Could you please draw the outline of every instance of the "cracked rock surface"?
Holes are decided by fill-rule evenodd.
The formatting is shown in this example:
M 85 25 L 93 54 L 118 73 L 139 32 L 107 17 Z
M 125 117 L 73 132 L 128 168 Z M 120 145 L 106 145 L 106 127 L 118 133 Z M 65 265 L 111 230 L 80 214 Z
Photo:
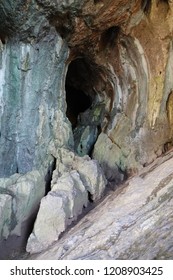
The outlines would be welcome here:
M 107 186 L 115 190 L 97 207 L 73 229 L 58 241 L 59 246 L 49 258 L 171 258 L 172 219 L 171 212 L 172 194 L 171 159 L 159 162 L 160 169 L 153 162 L 173 148 L 173 21 L 173 1 L 154 0 L 148 1 L 138 0 L 99 0 L 6 0 L 0 2 L 0 247 L 0 252 L 6 252 L 3 246 L 8 243 L 10 238 L 23 237 L 21 227 L 25 227 L 25 245 L 34 225 L 29 226 L 26 222 L 41 204 L 35 224 L 35 232 L 28 243 L 28 250 L 34 253 L 43 250 L 59 237 L 71 220 L 75 219 L 89 201 L 98 201 Z M 43 232 L 45 206 L 49 226 L 52 230 L 50 236 L 46 237 L 48 228 Z M 135 175 L 124 188 L 116 188 L 124 180 Z M 85 229 L 78 232 L 85 220 Z M 69 239 L 63 244 L 65 236 Z M 148 173 L 147 166 L 152 167 Z M 51 204 L 57 206 L 52 209 Z M 139 172 L 144 175 L 138 176 Z
M 38 259 L 121 259 L 172 259 L 173 255 L 173 218 L 172 214 L 173 204 L 173 172 L 172 168 L 173 162 L 173 158 L 168 157 L 160 160 L 154 165 L 149 168 L 145 168 L 144 172 L 128 180 L 125 185 L 120 186 L 115 192 L 111 193 L 95 208 L 74 227 L 70 230 L 58 241 L 51 247 L 41 254 L 31 256 L 31 258 Z
M 54 241 L 59 239 L 60 234 L 64 232 L 67 227 L 71 222 L 76 220 L 77 218 L 87 206 L 92 198 L 92 202 L 98 200 L 102 195 L 106 185 L 106 180 L 97 162 L 92 160 L 88 157 L 81 158 L 76 156 L 68 150 L 63 149 L 59 151 L 59 158 L 57 166 L 53 174 L 51 189 L 46 197 L 42 198 L 40 206 L 33 230 L 28 240 L 26 250 L 32 254 L 35 253 L 40 252 L 48 248 Z

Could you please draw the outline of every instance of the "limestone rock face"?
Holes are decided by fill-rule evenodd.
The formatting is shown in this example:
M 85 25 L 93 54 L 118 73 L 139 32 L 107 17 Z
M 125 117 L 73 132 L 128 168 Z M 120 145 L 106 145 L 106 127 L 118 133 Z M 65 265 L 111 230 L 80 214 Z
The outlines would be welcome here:
M 66 49 L 61 39 L 54 34 L 49 34 L 49 39 L 44 38 L 39 44 L 26 44 L 22 42 L 10 41 L 1 47 L 2 63 L 0 66 L 0 75 L 1 79 L 0 90 L 0 126 L 1 130 L 0 147 L 0 177 L 9 176 L 18 172 L 24 174 L 34 169 L 38 169 L 44 165 L 46 169 L 51 159 L 49 154 L 45 159 L 49 143 L 53 138 L 56 142 L 57 135 L 56 127 L 54 124 L 60 122 L 63 130 L 63 113 L 61 113 L 62 107 L 65 101 L 58 102 L 58 96 L 62 96 L 61 76 L 65 68 L 60 66 L 59 55 L 62 59 L 61 55 L 65 58 L 67 54 Z M 61 141 L 60 144 L 70 141 L 70 136 L 69 127 L 65 126 L 66 131 L 63 139 L 57 141 Z M 52 72 L 57 71 L 57 76 L 53 79 Z
M 60 234 L 65 231 L 68 225 L 78 217 L 78 215 L 82 213 L 83 208 L 86 208 L 90 200 L 95 201 L 101 197 L 106 185 L 106 180 L 101 170 L 96 161 L 89 159 L 89 157 L 81 158 L 76 156 L 71 152 L 67 150 L 59 150 L 59 158 L 57 167 L 53 174 L 53 177 L 51 187 L 51 191 L 41 201 L 40 207 L 33 230 L 29 238 L 26 250 L 31 253 L 36 253 L 46 249 L 50 245 L 59 238 Z
M 52 0 L 35 0 L 29 1 L 9 0 L 0 2 L 0 180 L 1 212 L 2 222 L 0 226 L 2 241 L 13 233 L 18 234 L 20 225 L 47 192 L 49 194 L 42 200 L 39 214 L 40 228 L 35 223 L 35 230 L 41 237 L 36 242 L 36 235 L 31 235 L 30 251 L 35 245 L 38 252 L 53 242 L 66 227 L 68 220 L 76 217 L 86 203 L 87 192 L 91 201 L 99 200 L 106 185 L 116 189 L 117 185 L 130 176 L 136 174 L 173 147 L 173 45 L 172 41 L 173 25 L 172 21 L 173 11 L 173 2 L 157 0 L 146 1 L 110 0 L 101 1 L 85 0 L 58 1 Z M 46 233 L 39 231 L 43 224 L 42 212 L 45 204 L 51 218 L 51 210 L 59 229 L 52 228 L 51 240 L 45 240 Z M 70 182 L 67 192 L 63 188 L 62 178 Z M 58 203 L 56 210 L 48 207 L 51 202 Z M 56 211 L 62 212 L 60 220 L 56 220 Z M 79 199 L 74 195 L 73 190 L 78 191 Z M 132 202 L 137 203 L 135 194 Z M 111 256 L 119 256 L 113 252 Z M 139 192 L 134 183 L 134 189 Z M 152 225 L 157 228 L 157 222 Z
M 7 238 L 10 234 L 14 234 L 20 237 L 21 233 L 21 229 L 22 223 L 30 218 L 37 210 L 41 199 L 44 195 L 45 192 L 43 174 L 36 171 L 32 171 L 26 175 L 22 176 L 18 174 L 15 174 L 9 178 L 0 179 L 0 193 L 1 201 L 0 205 L 1 213 L 1 222 L 3 225 L 3 221 L 8 224 L 2 226 L 1 232 L 5 231 L 5 234 L 1 234 L 1 238 L 3 237 Z
M 75 259 L 102 259 L 157 259 L 172 259 L 173 253 L 172 241 L 173 237 L 172 229 L 173 227 L 172 211 L 173 203 L 173 173 L 172 168 L 173 160 L 171 154 L 171 158 L 167 157 L 163 158 L 149 168 L 145 168 L 141 174 L 132 178 L 118 189 L 114 192 L 110 193 L 106 198 L 74 227 L 68 232 L 52 247 L 40 254 L 34 256 L 35 259 L 55 259 L 60 260 L 64 259 L 68 260 Z

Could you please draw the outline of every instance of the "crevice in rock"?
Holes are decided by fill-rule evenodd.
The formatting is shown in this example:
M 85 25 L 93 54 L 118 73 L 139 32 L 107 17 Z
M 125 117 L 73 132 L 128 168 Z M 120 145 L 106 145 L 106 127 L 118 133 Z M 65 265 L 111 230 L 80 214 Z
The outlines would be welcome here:
M 93 196 L 88 190 L 88 199 L 89 203 L 93 203 L 94 202 L 93 197 Z
M 65 11 L 62 13 L 61 13 L 57 11 L 58 12 L 56 12 L 52 14 L 48 17 L 49 20 L 51 25 L 55 26 L 55 27 L 57 31 L 61 36 L 64 39 L 68 39 L 68 37 L 72 32 L 74 27 L 73 25 L 72 14 L 70 12 L 66 11 Z
M 56 158 L 53 158 L 53 160 L 49 167 L 48 168 L 47 175 L 46 173 L 45 180 L 46 184 L 45 185 L 45 197 L 47 194 L 51 189 L 51 184 L 53 173 L 53 172 L 56 168 Z
M 4 43 L 4 46 L 6 42 L 5 41 L 5 36 L 2 34 L 0 34 L 0 39 L 3 45 Z
M 113 26 L 109 28 L 102 33 L 100 42 L 101 46 L 100 45 L 101 49 L 105 49 L 106 47 L 110 48 L 114 48 L 112 47 L 116 46 L 116 43 L 121 30 L 119 26 Z
M 16 171 L 17 175 L 19 173 L 19 169 L 17 164 Z
M 151 10 L 151 6 L 152 4 L 151 0 L 142 0 L 141 3 L 141 8 L 144 12 L 147 16 L 149 14 Z
M 166 103 L 166 110 L 167 116 L 169 127 L 169 140 L 165 143 L 164 143 L 162 151 L 163 154 L 167 153 L 173 146 L 173 108 L 172 110 L 173 106 L 173 91 L 171 91 L 168 96 Z
M 159 0 L 158 2 L 162 3 L 161 2 L 168 4 L 166 5 L 169 5 L 169 0 Z
M 141 8 L 147 16 L 148 14 L 149 16 L 151 9 L 152 5 L 152 1 L 150 0 L 142 0 L 141 3 Z M 160 4 L 164 4 L 168 12 L 169 6 L 169 0 L 157 0 L 156 5 L 157 6 L 162 5 Z
M 162 151 L 162 154 L 165 154 L 170 151 L 173 147 L 173 141 L 169 140 L 171 141 L 166 141 L 168 142 L 164 143 Z

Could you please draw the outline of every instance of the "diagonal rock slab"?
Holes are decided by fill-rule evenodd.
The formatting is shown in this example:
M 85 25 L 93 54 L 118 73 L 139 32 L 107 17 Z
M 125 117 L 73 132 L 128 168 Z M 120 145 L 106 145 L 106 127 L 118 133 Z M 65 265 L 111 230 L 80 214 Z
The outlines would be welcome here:
M 173 207 L 173 158 L 169 158 L 165 161 L 161 157 L 160 165 L 158 161 L 156 166 L 150 169 L 144 168 L 145 177 L 141 174 L 130 179 L 123 185 L 115 191 L 110 193 L 98 206 L 89 213 L 73 228 L 66 233 L 63 237 L 47 250 L 37 255 L 31 255 L 30 258 L 35 259 L 56 259 L 60 260 L 65 259 L 119 259 L 173 259 L 173 217 L 172 213 Z

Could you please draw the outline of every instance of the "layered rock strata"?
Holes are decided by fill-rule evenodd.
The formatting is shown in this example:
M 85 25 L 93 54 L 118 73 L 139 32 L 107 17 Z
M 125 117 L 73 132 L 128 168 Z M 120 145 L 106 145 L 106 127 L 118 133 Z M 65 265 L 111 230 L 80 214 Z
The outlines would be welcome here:
M 173 205 L 173 172 L 172 168 L 173 160 L 173 154 L 159 159 L 158 162 L 145 168 L 141 174 L 132 178 L 114 192 L 110 193 L 106 198 L 74 227 L 67 232 L 60 240 L 47 250 L 39 254 L 28 257 L 31 259 L 77 260 L 105 260 L 118 259 L 122 260 L 136 259 L 140 260 L 153 259 L 172 259 L 173 255 L 173 231 L 172 233 L 173 225 L 172 211 Z
M 72 161 L 73 171 L 80 175 L 83 186 L 94 196 L 99 188 L 99 197 L 103 189 L 95 178 L 99 172 L 101 178 L 106 177 L 109 186 L 115 187 L 127 177 L 138 172 L 172 147 L 173 125 L 172 115 L 173 106 L 172 57 L 173 53 L 172 40 L 173 25 L 172 21 L 173 5 L 172 1 L 150 0 L 133 1 L 122 0 L 78 1 L 32 0 L 28 1 L 18 0 L 9 0 L 0 2 L 0 178 L 0 196 L 1 238 L 5 239 L 12 234 L 15 227 L 20 225 L 30 214 L 30 208 L 34 209 L 44 195 L 48 193 L 48 197 L 42 201 L 49 201 L 53 186 L 52 179 L 53 170 L 59 168 L 62 162 L 57 151 L 61 150 L 63 161 L 69 156 L 63 153 L 64 149 L 75 154 Z M 20 201 L 20 193 L 17 181 L 13 185 L 13 179 L 22 177 L 25 184 L 23 192 L 27 194 L 26 200 L 31 202 L 28 214 L 16 213 L 22 211 L 22 206 L 12 207 L 15 200 Z M 92 184 L 86 188 L 87 174 L 82 175 L 74 165 L 76 155 L 85 158 L 84 163 L 82 158 L 80 164 L 85 170 L 85 163 L 98 168 L 91 170 Z M 58 181 L 72 171 L 62 168 L 62 173 L 57 173 L 56 181 Z M 58 235 L 67 223 L 63 221 L 59 226 Z M 30 174 L 37 174 L 30 185 Z M 85 205 L 85 199 L 81 198 L 83 202 L 78 201 L 81 208 Z M 38 200 L 33 200 L 32 188 Z M 90 156 L 92 160 L 85 159 L 86 154 Z M 63 202 L 61 210 L 67 208 Z M 81 211 L 75 210 L 74 217 Z M 68 189 L 70 194 L 73 183 Z M 65 219 L 71 217 L 70 213 Z

